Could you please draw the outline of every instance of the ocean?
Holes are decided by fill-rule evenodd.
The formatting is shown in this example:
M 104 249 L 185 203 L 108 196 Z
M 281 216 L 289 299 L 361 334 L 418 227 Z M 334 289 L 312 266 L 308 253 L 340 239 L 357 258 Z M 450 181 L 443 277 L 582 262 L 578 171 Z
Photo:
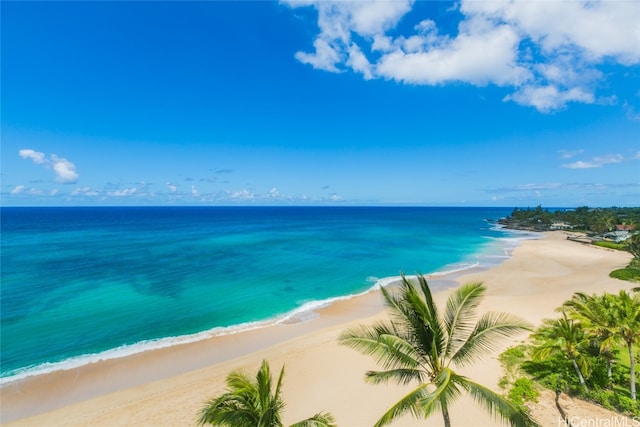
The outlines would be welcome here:
M 32 375 L 82 365 L 100 359 L 119 357 L 149 349 L 289 321 L 307 321 L 316 316 L 314 308 L 368 291 L 400 273 L 438 274 L 500 264 L 526 234 L 502 230 L 491 221 L 509 215 L 511 208 L 340 207 L 118 207 L 1 208 L 1 295 L 0 384 Z

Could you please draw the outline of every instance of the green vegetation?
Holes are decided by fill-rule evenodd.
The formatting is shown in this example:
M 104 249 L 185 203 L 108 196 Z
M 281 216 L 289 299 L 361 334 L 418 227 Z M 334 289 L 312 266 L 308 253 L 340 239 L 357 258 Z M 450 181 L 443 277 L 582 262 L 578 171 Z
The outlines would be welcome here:
M 514 383 L 508 394 L 508 398 L 519 407 L 526 409 L 525 404 L 527 402 L 538 402 L 539 393 L 535 386 L 534 382 L 530 379 L 525 377 L 519 377 Z
M 640 233 L 636 232 L 638 233 L 635 233 L 630 237 L 626 243 L 627 243 L 627 250 L 632 253 L 635 259 L 640 259 Z
M 615 270 L 610 273 L 610 277 L 621 280 L 628 281 L 640 281 L 640 268 L 629 265 L 622 269 Z
M 620 250 L 625 251 L 623 250 L 627 250 L 627 245 L 623 243 L 619 243 L 608 241 L 595 241 L 594 240 L 593 245 L 609 249 Z
M 598 208 L 580 207 L 573 209 L 559 209 L 552 211 L 543 208 L 539 205 L 535 208 L 521 209 L 515 208 L 509 217 L 499 221 L 510 228 L 518 228 L 543 231 L 553 229 L 553 224 L 561 224 L 565 227 L 576 231 L 580 231 L 590 234 L 601 234 L 615 229 L 616 225 L 621 225 L 637 230 L 640 225 L 640 207 L 622 208 L 617 207 L 605 208 Z
M 527 410 L 525 404 L 529 402 L 538 402 L 539 392 L 535 383 L 522 371 L 521 366 L 530 354 L 530 348 L 526 345 L 518 345 L 520 346 L 511 347 L 506 350 L 500 355 L 499 359 L 505 370 L 505 376 L 499 380 L 500 387 L 508 390 L 507 396 L 511 402 L 523 410 Z
M 508 314 L 502 313 L 487 313 L 476 320 L 476 309 L 486 289 L 481 283 L 466 284 L 455 290 L 448 300 L 442 314 L 434 303 L 427 281 L 423 276 L 418 276 L 419 289 L 403 275 L 401 288 L 397 295 L 382 287 L 384 299 L 392 313 L 390 321 L 346 331 L 339 338 L 340 343 L 376 358 L 383 370 L 366 372 L 366 379 L 374 384 L 393 382 L 405 385 L 414 383 L 416 387 L 381 416 L 375 426 L 382 426 L 407 413 L 426 418 L 437 411 L 441 411 L 446 427 L 451 427 L 449 408 L 463 390 L 468 393 L 491 414 L 501 418 L 513 426 L 532 426 L 537 424 L 528 415 L 523 405 L 517 405 L 493 391 L 454 372 L 452 365 L 460 366 L 471 363 L 494 349 L 496 340 L 528 329 L 526 323 Z
M 556 398 L 564 392 L 593 401 L 609 409 L 615 410 L 634 416 L 640 416 L 640 406 L 637 401 L 636 388 L 636 365 L 640 348 L 640 288 L 630 292 L 622 291 L 616 294 L 589 295 L 578 293 L 560 307 L 561 315 L 558 319 L 548 320 L 532 335 L 530 343 L 508 349 L 499 357 L 507 373 L 500 383 L 511 388 L 508 397 L 518 404 L 524 404 L 528 399 L 535 400 L 535 387 L 525 379 L 532 379 L 539 384 L 556 392 Z M 524 381 L 512 381 L 518 375 L 523 375 Z M 557 400 L 558 409 L 562 411 Z
M 284 374 L 284 366 L 281 370 L 275 389 L 272 391 L 272 380 L 268 363 L 263 361 L 254 381 L 239 372 L 232 372 L 226 377 L 227 392 L 209 401 L 201 411 L 199 425 L 209 424 L 218 426 L 239 427 L 282 427 L 281 414 L 285 406 L 281 393 L 281 387 Z M 308 419 L 297 423 L 291 427 L 335 427 L 335 421 L 329 413 L 319 413 Z
M 541 328 L 539 328 L 533 336 L 540 343 L 534 348 L 533 359 L 539 361 L 549 359 L 556 356 L 564 357 L 570 361 L 581 386 L 586 393 L 590 390 L 586 383 L 585 376 L 590 374 L 590 366 L 587 360 L 585 352 L 589 342 L 589 338 L 586 334 L 581 324 L 569 318 L 563 312 L 563 316 L 559 319 L 546 321 Z

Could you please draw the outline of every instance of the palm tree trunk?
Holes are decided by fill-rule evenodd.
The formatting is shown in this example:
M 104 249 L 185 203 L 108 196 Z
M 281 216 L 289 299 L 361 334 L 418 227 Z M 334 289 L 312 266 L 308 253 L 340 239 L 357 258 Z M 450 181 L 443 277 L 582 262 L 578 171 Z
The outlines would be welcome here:
M 577 374 L 579 378 L 579 382 L 586 392 L 590 391 L 589 390 L 587 386 L 583 376 L 579 368 L 575 359 L 571 359 L 572 363 Z
M 561 393 L 562 393 L 560 389 L 556 389 L 555 394 L 555 403 L 558 410 L 561 416 L 561 419 L 565 426 L 571 425 L 569 423 L 569 419 L 566 413 L 561 406 L 559 400 Z M 559 420 L 559 425 L 561 425 Z
M 630 359 L 630 392 L 632 400 L 636 402 L 636 395 L 635 372 L 635 365 L 633 347 L 632 342 L 628 342 L 628 347 Z
M 442 404 L 442 413 L 445 427 L 451 427 L 451 423 L 448 409 L 446 405 L 443 401 Z
M 609 383 L 609 387 L 611 387 L 612 381 L 612 360 L 609 358 L 606 359 L 607 369 L 607 375 Z

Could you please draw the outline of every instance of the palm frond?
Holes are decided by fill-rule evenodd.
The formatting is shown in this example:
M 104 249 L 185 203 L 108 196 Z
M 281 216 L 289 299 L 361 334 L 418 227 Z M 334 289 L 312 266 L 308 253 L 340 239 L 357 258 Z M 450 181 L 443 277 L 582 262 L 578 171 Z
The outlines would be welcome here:
M 403 368 L 414 368 L 418 366 L 417 354 L 414 347 L 407 341 L 397 334 L 393 326 L 389 324 L 379 323 L 373 326 L 364 326 L 357 329 L 350 329 L 341 334 L 338 339 L 339 343 L 352 348 L 366 355 L 374 356 L 377 362 L 382 365 L 384 369 Z
M 365 375 L 365 379 L 369 382 L 376 384 L 387 383 L 392 381 L 398 384 L 405 385 L 413 381 L 422 382 L 427 379 L 427 375 L 425 371 L 417 369 L 389 369 L 391 370 L 379 371 L 368 371 Z
M 442 352 L 444 337 L 443 329 L 435 306 L 431 304 L 433 301 L 426 280 L 423 276 L 416 276 L 420 285 L 422 293 L 409 281 L 405 278 L 404 286 L 401 294 L 404 304 L 402 305 L 403 313 L 403 325 L 414 346 L 424 362 L 436 369 L 439 363 L 438 357 Z
M 256 385 L 252 381 L 252 380 L 242 373 L 238 371 L 234 371 L 227 376 L 225 381 L 227 385 L 227 389 L 231 392 L 238 394 L 245 392 L 249 392 L 255 389 Z
M 439 364 L 438 357 L 442 352 L 444 341 L 443 327 L 438 316 L 437 308 L 434 303 L 426 279 L 420 275 L 416 276 L 419 287 L 418 289 L 414 282 L 402 274 L 402 283 L 398 292 L 392 293 L 385 289 L 383 293 L 387 304 L 391 309 L 392 321 L 398 328 L 407 341 L 412 343 L 424 363 L 431 364 L 435 370 Z
M 257 411 L 260 415 L 258 425 L 261 426 L 277 426 L 282 425 L 281 418 L 281 414 L 285 406 L 284 402 L 280 395 L 280 388 L 282 379 L 284 375 L 284 366 L 280 372 L 278 382 L 275 392 L 272 389 L 272 378 L 268 362 L 264 359 L 256 376 L 256 381 L 255 385 L 257 391 L 254 395 L 257 402 Z
M 461 391 L 455 381 L 456 375 L 451 369 L 444 367 L 437 375 L 433 384 L 436 386 L 435 390 L 431 392 L 417 403 L 421 410 L 422 416 L 427 417 L 436 411 L 451 406 L 460 395 Z
M 494 418 L 506 421 L 513 427 L 536 427 L 540 425 L 528 415 L 529 414 L 519 408 L 500 395 L 487 388 L 464 377 L 458 376 L 456 380 L 473 398 L 476 402 L 489 412 Z
M 553 354 L 559 351 L 559 346 L 555 344 L 549 343 L 544 343 L 535 347 L 532 352 L 532 359 L 535 361 L 542 361 L 548 358 Z
M 490 312 L 482 315 L 468 338 L 458 349 L 455 354 L 451 355 L 451 361 L 458 366 L 462 366 L 470 363 L 485 355 L 497 350 L 497 345 L 500 339 L 508 338 L 516 334 L 532 330 L 531 326 L 525 321 L 507 313 L 498 313 Z
M 267 408 L 270 406 L 272 383 L 271 385 L 272 380 L 269 366 L 266 360 L 263 360 L 261 366 L 256 375 L 256 381 L 257 397 L 262 408 Z
M 424 383 L 414 389 L 395 404 L 387 411 L 382 416 L 374 425 L 376 427 L 380 427 L 388 424 L 396 418 L 409 412 L 413 414 L 417 419 L 423 416 L 416 404 L 417 401 L 424 397 L 427 392 L 427 388 L 428 384 Z
M 284 365 L 283 365 L 280 372 L 276 386 L 276 387 L 273 393 L 273 398 L 275 401 L 280 403 L 280 409 L 284 409 L 284 402 L 281 395 L 282 383 L 284 375 L 285 369 Z
M 474 328 L 477 308 L 486 288 L 479 282 L 475 282 L 463 285 L 455 290 L 449 297 L 447 301 L 444 316 L 444 322 L 447 334 L 446 343 L 444 354 L 448 356 L 454 354 L 467 340 Z
M 329 413 L 325 413 L 321 412 L 309 418 L 298 422 L 291 425 L 290 427 L 336 427 L 336 423 L 334 417 Z
M 257 425 L 259 420 L 255 412 L 248 407 L 243 396 L 234 395 L 231 391 L 207 402 L 201 411 L 198 423 L 201 425 L 208 424 L 233 427 L 234 426 L 242 427 L 244 426 L 248 427 Z
M 424 300 L 426 309 L 425 318 L 434 335 L 433 339 L 436 346 L 433 350 L 438 352 L 438 354 L 443 354 L 445 342 L 445 329 L 440 317 L 438 308 L 433 299 L 433 297 L 426 278 L 422 275 L 417 276 Z

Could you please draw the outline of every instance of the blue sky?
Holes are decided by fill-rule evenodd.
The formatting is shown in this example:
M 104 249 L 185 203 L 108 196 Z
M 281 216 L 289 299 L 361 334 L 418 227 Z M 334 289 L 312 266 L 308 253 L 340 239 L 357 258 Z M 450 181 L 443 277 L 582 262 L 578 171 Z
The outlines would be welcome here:
M 634 1 L 411 2 L 339 2 L 310 0 L 279 2 L 2 2 L 1 204 L 5 205 L 393 205 L 510 206 L 640 206 L 640 3 Z

